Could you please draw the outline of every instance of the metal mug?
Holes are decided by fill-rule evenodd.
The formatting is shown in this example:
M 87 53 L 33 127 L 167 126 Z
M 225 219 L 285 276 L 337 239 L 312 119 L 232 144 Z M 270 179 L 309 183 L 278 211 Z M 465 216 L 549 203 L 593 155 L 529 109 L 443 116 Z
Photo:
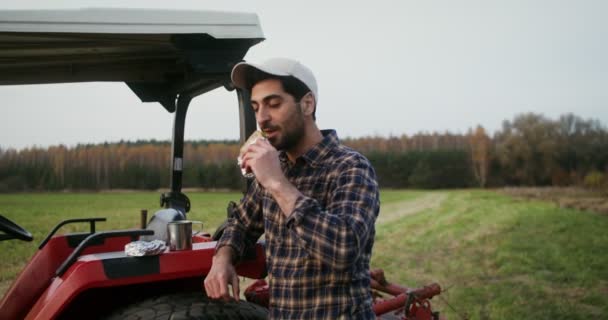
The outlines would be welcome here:
M 169 247 L 170 251 L 188 250 L 192 249 L 192 223 L 198 223 L 202 224 L 202 222 L 185 220 L 181 220 L 167 223 L 167 240 Z

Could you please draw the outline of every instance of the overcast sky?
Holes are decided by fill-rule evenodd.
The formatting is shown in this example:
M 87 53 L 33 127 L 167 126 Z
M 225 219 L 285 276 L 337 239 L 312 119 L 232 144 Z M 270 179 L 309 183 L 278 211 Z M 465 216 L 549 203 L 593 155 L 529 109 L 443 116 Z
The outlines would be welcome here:
M 465 133 L 468 128 L 481 124 L 491 132 L 500 128 L 502 121 L 524 112 L 541 113 L 553 119 L 570 112 L 608 124 L 608 1 L 512 0 L 376 1 L 217 1 L 220 5 L 209 5 L 210 1 L 85 1 L 53 1 L 2 3 L 3 9 L 59 9 L 100 7 L 160 8 L 194 10 L 206 9 L 254 12 L 259 16 L 266 40 L 251 49 L 245 59 L 255 61 L 276 56 L 295 57 L 314 71 L 319 85 L 318 125 L 322 128 L 335 128 L 342 137 L 413 134 L 420 131 Z M 0 147 L 22 148 L 34 145 L 41 146 L 141 139 L 170 139 L 173 117 L 157 104 L 144 104 L 122 83 L 87 83 L 75 84 L 0 87 Z M 186 127 L 186 139 L 238 139 L 238 114 L 235 94 L 219 89 L 195 100 L 190 107 Z

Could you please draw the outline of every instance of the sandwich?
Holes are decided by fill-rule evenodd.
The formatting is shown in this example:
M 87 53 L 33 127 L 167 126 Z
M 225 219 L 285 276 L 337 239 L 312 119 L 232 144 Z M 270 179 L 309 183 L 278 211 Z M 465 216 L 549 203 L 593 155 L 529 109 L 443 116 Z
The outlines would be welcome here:
M 243 161 L 242 157 L 244 154 L 248 146 L 256 142 L 259 138 L 265 139 L 265 135 L 262 131 L 258 130 L 256 130 L 248 138 L 240 149 L 239 154 L 237 159 L 237 163 L 241 168 L 241 172 L 245 178 L 252 178 L 255 176 L 254 175 L 250 168 L 242 168 L 241 166 Z

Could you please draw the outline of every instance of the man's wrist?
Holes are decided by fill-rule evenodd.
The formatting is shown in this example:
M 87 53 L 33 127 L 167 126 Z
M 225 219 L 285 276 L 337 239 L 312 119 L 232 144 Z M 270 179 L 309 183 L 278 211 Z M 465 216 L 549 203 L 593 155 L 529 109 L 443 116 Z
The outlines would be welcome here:
M 212 259 L 214 264 L 215 263 L 223 263 L 234 264 L 234 257 L 235 253 L 233 248 L 229 246 L 221 246 L 215 253 Z
M 283 212 L 284 215 L 288 217 L 292 214 L 296 201 L 301 194 L 299 190 L 290 182 L 286 179 L 281 179 L 269 185 L 267 189 L 275 200 Z
M 270 182 L 267 189 L 269 191 L 271 195 L 276 196 L 280 195 L 281 192 L 285 191 L 288 187 L 293 187 L 289 181 L 285 178 Z

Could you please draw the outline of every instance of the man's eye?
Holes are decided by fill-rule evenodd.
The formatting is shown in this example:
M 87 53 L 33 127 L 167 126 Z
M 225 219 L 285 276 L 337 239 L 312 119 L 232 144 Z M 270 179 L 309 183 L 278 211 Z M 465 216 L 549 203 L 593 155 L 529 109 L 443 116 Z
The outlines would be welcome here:
M 268 106 L 272 108 L 276 108 L 280 106 L 282 104 L 282 100 L 280 99 L 273 99 L 268 102 Z

